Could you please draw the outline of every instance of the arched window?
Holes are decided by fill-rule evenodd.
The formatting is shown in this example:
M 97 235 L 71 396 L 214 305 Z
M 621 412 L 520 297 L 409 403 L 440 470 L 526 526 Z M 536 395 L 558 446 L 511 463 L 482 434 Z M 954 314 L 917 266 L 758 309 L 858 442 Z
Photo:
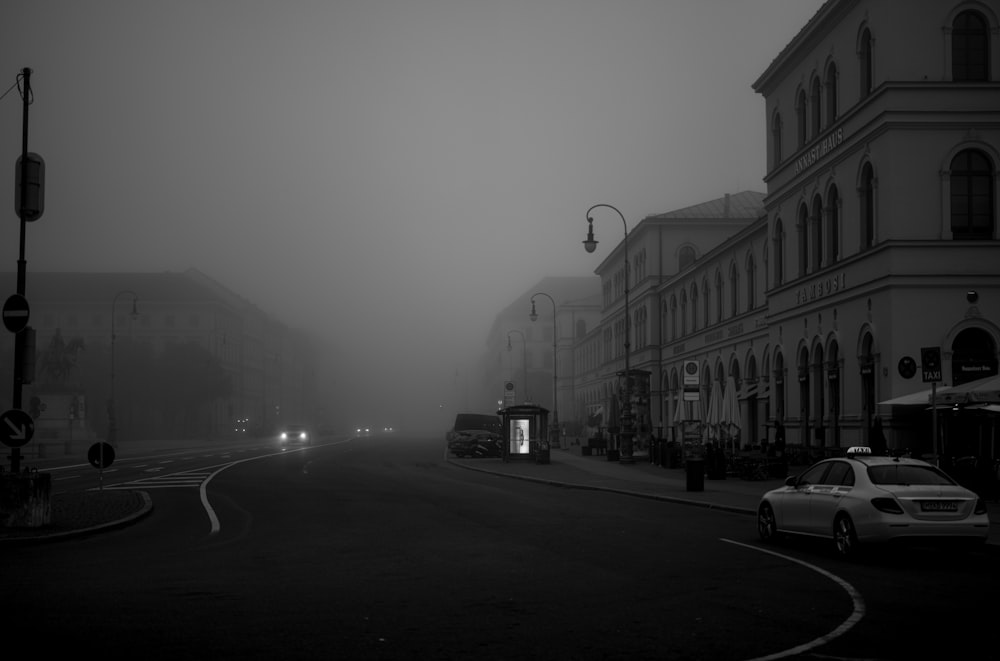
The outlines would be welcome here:
M 715 279 L 715 303 L 716 311 L 715 316 L 716 322 L 721 322 L 723 319 L 723 278 L 720 270 L 717 269 Z
M 804 90 L 800 90 L 797 99 L 796 105 L 797 135 L 797 147 L 801 149 L 805 145 L 807 136 L 807 110 L 806 95 Z
M 801 204 L 799 210 L 797 226 L 798 236 L 798 244 L 799 277 L 807 276 L 809 260 L 808 224 L 809 222 L 808 209 L 805 204 Z
M 977 11 L 963 11 L 954 20 L 952 34 L 952 80 L 959 82 L 988 82 L 989 42 L 989 32 L 987 22 Z
M 704 319 L 704 327 L 707 327 L 711 325 L 710 313 L 711 307 L 711 290 L 709 287 L 707 277 L 703 281 L 702 289 L 704 297 L 703 311 Z
M 828 194 L 827 211 L 827 247 L 826 264 L 832 264 L 838 261 L 840 257 L 839 249 L 840 241 L 840 207 L 839 194 L 836 186 L 832 186 Z
M 827 68 L 825 84 L 826 90 L 826 126 L 829 127 L 833 125 L 837 119 L 838 115 L 837 103 L 838 99 L 837 94 L 837 69 L 836 64 L 831 62 Z
M 781 118 L 779 113 L 775 113 L 772 123 L 771 129 L 772 145 L 772 152 L 773 162 L 772 167 L 775 168 L 781 163 L 782 157 L 781 124 Z
M 682 246 L 679 252 L 679 270 L 682 271 L 695 262 L 695 251 L 693 247 L 689 246 Z
M 810 138 L 814 139 L 820 134 L 822 125 L 821 122 L 821 84 L 819 78 L 814 78 L 812 82 L 810 103 L 811 109 L 811 133 Z
M 867 163 L 863 166 L 860 185 L 861 205 L 861 246 L 863 250 L 874 246 L 875 230 L 874 174 L 871 163 Z
M 747 275 L 747 285 L 746 289 L 747 295 L 747 310 L 752 311 L 756 305 L 755 295 L 756 283 L 756 266 L 754 258 L 752 254 L 750 254 L 747 259 L 746 269 Z
M 992 239 L 994 235 L 994 179 L 992 163 L 984 153 L 978 150 L 971 149 L 960 152 L 951 162 L 951 225 L 952 237 L 959 240 L 976 239 Z
M 873 50 L 872 37 L 869 30 L 865 29 L 862 34 L 860 45 L 860 93 L 862 99 L 867 98 L 873 90 Z
M 691 308 L 691 330 L 696 331 L 698 327 L 698 288 L 696 283 L 692 283 L 691 286 L 690 298 Z
M 688 321 L 688 299 L 686 290 L 682 289 L 680 295 L 680 332 L 682 337 L 687 334 L 689 330 Z
M 782 221 L 779 217 L 775 223 L 775 227 L 773 239 L 774 247 L 774 256 L 773 260 L 774 272 L 774 285 L 777 286 L 784 284 L 784 271 L 783 266 L 785 257 L 784 242 L 784 233 Z
M 670 303 L 670 321 L 671 339 L 674 340 L 678 339 L 678 329 L 677 325 L 678 317 L 678 306 L 676 296 L 671 296 Z
M 730 270 L 730 277 L 731 285 L 730 289 L 731 303 L 731 316 L 734 317 L 738 315 L 740 311 L 739 304 L 739 293 L 740 289 L 739 284 L 739 272 L 735 263 L 732 263 Z
M 812 216 L 811 222 L 813 223 L 812 233 L 813 244 L 812 249 L 813 249 L 811 261 L 814 271 L 818 270 L 822 266 L 823 252 L 823 210 L 821 197 L 817 195 L 813 197 Z

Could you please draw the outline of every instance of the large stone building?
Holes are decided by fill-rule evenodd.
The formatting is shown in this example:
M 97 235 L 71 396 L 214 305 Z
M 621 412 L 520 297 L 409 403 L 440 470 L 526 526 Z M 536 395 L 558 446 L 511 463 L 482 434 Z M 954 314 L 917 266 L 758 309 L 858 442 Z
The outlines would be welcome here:
M 268 432 L 282 420 L 316 420 L 317 411 L 315 375 L 316 349 L 311 339 L 279 322 L 247 300 L 196 269 L 178 273 L 27 273 L 25 295 L 30 304 L 30 325 L 35 331 L 36 352 L 35 379 L 23 388 L 22 407 L 26 409 L 34 396 L 45 405 L 35 422 L 38 441 L 107 438 L 113 400 L 119 439 L 173 436 L 219 436 Z M 12 354 L 4 352 L 0 375 L 9 385 L 13 381 Z M 7 273 L 8 291 L 15 291 L 15 276 Z M 200 395 L 200 401 L 185 401 L 185 395 Z M 172 359 L 176 370 L 166 369 Z
M 929 391 L 997 374 L 1000 339 L 1000 259 L 997 193 L 1000 145 L 1000 3 L 976 1 L 829 0 L 752 84 L 763 99 L 767 140 L 765 194 L 742 193 L 705 204 L 717 209 L 700 218 L 685 210 L 641 220 L 597 268 L 603 294 L 600 323 L 574 342 L 573 398 L 578 422 L 599 411 L 606 426 L 613 426 L 624 367 L 626 293 L 629 299 L 630 360 L 637 386 L 631 391 L 641 433 L 669 437 L 684 419 L 709 417 L 713 399 L 730 400 L 735 442 L 754 445 L 773 437 L 780 422 L 787 442 L 817 454 L 872 441 L 873 430 L 883 428 L 890 446 L 918 452 L 996 454 L 994 413 L 930 407 Z M 615 237 L 617 218 L 599 216 L 594 223 L 606 237 Z M 727 201 L 745 210 L 731 218 L 716 208 Z M 934 373 L 928 348 L 941 351 L 940 375 Z

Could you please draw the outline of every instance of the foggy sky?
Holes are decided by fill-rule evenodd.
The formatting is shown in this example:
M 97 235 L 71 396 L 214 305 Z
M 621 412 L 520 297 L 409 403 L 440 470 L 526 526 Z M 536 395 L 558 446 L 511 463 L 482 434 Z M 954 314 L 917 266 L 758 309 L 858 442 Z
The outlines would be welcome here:
M 359 361 L 394 376 L 389 382 L 358 374 L 358 386 L 417 404 L 452 394 L 456 370 L 472 369 L 495 313 L 543 277 L 590 275 L 623 231 L 617 216 L 597 219 L 598 254 L 584 253 L 585 210 L 597 202 L 617 206 L 630 222 L 741 190 L 763 190 L 765 129 L 763 100 L 749 86 L 822 4 L 822 0 L 509 0 L 195 1 L 5 0 L 0 11 L 0 92 L 7 89 L 25 65 L 33 70 L 29 149 L 45 157 L 47 176 L 45 216 L 27 227 L 28 288 L 32 271 L 203 271 L 293 326 L 320 332 Z M 21 101 L 15 89 L 0 101 L 0 153 L 8 184 L 0 186 L 0 271 L 16 269 L 18 225 L 13 209 L 13 165 L 21 150 Z

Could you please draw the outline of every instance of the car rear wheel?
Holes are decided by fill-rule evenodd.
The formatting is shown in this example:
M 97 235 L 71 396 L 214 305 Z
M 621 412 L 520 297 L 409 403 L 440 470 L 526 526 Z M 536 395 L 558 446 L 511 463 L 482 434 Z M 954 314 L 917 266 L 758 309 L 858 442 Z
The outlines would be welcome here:
M 763 503 L 758 510 L 757 525 L 758 532 L 760 539 L 764 542 L 772 542 L 776 539 L 777 535 L 776 521 L 773 509 L 768 503 Z
M 852 557 L 856 555 L 858 551 L 858 543 L 856 531 L 853 522 L 849 516 L 845 514 L 841 514 L 836 519 L 834 523 L 834 536 L 835 548 L 838 554 L 842 557 Z

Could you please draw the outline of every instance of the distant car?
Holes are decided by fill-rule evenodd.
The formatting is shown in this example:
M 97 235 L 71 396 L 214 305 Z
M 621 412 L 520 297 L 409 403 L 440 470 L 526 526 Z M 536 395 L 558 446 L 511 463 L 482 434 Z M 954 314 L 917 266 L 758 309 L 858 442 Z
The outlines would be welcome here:
M 359 427 L 356 429 L 356 433 L 360 436 L 368 436 L 370 433 L 370 428 L 368 427 Z
M 854 555 L 863 545 L 896 541 L 966 541 L 973 545 L 984 544 L 990 531 L 986 503 L 973 492 L 960 485 L 936 466 L 914 458 L 875 456 L 868 447 L 851 447 L 845 457 L 819 461 L 799 475 L 787 478 L 785 486 L 765 493 L 757 507 L 757 529 L 762 541 L 771 541 L 785 533 L 831 539 L 837 553 L 845 557 Z
M 455 424 L 446 434 L 446 440 L 449 451 L 459 457 L 476 456 L 500 456 L 502 451 L 502 437 L 500 419 L 496 414 L 459 413 L 456 417 Z
M 311 441 L 311 436 L 307 426 L 296 424 L 290 424 L 283 427 L 278 434 L 278 439 L 280 444 L 283 448 L 296 445 L 308 445 Z

